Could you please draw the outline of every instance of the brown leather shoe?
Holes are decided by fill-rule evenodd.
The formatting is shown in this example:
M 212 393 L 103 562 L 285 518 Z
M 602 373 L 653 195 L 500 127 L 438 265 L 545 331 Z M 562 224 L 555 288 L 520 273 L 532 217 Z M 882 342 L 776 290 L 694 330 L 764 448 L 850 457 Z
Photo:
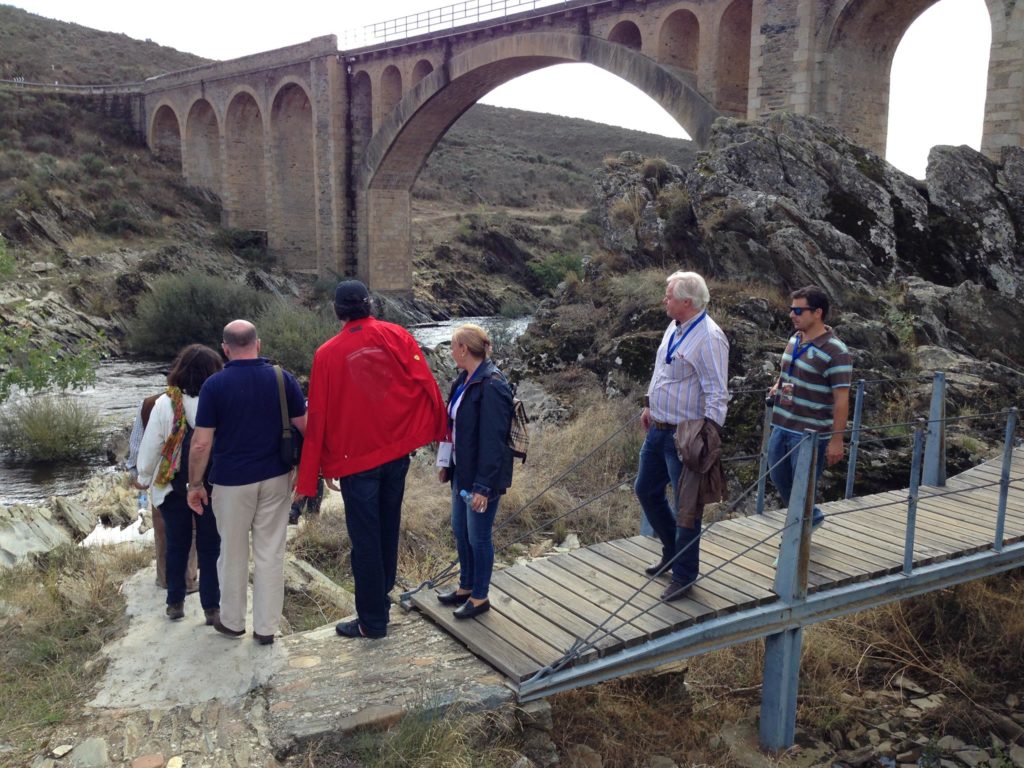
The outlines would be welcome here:
M 213 626 L 220 621 L 220 616 L 219 609 L 204 609 L 205 619 L 205 624 L 208 626 Z
M 218 618 L 213 624 L 214 629 L 218 632 L 228 637 L 237 638 L 241 637 L 245 634 L 245 630 L 234 630 L 227 627 L 221 623 Z
M 173 621 L 179 620 L 184 618 L 183 602 L 177 602 L 179 603 L 168 604 L 166 608 L 166 614 L 169 619 Z

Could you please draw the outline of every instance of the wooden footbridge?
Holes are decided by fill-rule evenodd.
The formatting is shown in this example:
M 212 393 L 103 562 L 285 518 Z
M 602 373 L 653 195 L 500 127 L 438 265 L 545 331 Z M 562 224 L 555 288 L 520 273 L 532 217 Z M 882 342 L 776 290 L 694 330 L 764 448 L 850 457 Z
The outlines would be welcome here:
M 1006 421 L 1003 456 L 946 480 L 944 466 L 944 378 L 937 374 L 929 420 L 918 423 L 908 438 L 914 440 L 909 488 L 818 505 L 827 515 L 826 524 L 811 533 L 816 435 L 808 432 L 798 450 L 797 475 L 805 480 L 795 484 L 789 509 L 724 520 L 706 526 L 701 538 L 701 576 L 684 598 L 665 603 L 659 598 L 669 577 L 647 578 L 643 569 L 661 558 L 660 541 L 642 536 L 600 543 L 579 550 L 513 566 L 494 573 L 490 593 L 491 611 L 473 620 L 456 620 L 429 589 L 408 594 L 408 601 L 505 675 L 521 702 L 614 678 L 757 638 L 766 638 L 765 676 L 760 729 L 762 746 L 776 751 L 793 743 L 802 627 L 825 620 L 1024 565 L 1024 449 L 1014 449 L 1017 409 L 988 416 Z M 862 385 L 858 389 L 851 468 L 855 472 Z M 761 494 L 766 466 L 762 459 Z

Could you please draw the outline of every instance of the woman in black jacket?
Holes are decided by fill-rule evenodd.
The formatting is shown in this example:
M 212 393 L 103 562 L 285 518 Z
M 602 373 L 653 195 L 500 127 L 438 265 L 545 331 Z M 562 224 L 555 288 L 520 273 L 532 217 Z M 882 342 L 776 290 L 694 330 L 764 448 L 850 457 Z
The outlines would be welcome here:
M 458 606 L 454 613 L 455 618 L 471 618 L 489 610 L 488 591 L 494 560 L 494 550 L 491 533 L 500 498 L 511 484 L 513 459 L 508 441 L 513 411 L 512 393 L 504 376 L 490 359 L 491 343 L 485 330 L 474 324 L 465 324 L 454 330 L 450 353 L 461 372 L 452 385 L 448 401 L 449 439 L 452 447 L 450 465 L 440 470 L 440 482 L 450 481 L 452 489 L 452 526 L 457 548 L 460 568 L 459 588 L 437 596 L 442 604 Z

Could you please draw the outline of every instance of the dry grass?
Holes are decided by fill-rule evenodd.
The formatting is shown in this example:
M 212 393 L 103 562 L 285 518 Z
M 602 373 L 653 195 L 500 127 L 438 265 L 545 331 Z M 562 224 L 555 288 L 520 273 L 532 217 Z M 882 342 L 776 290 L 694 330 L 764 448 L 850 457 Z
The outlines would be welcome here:
M 0 740 L 16 749 L 2 758 L 11 764 L 27 764 L 27 759 L 49 727 L 77 714 L 89 696 L 103 666 L 89 663 L 100 648 L 123 631 L 126 625 L 120 587 L 123 579 L 149 563 L 152 554 L 146 549 L 116 547 L 99 550 L 66 546 L 9 569 L 0 569 L 0 592 L 3 596 L 4 615 L 0 619 Z
M 303 768 L 436 768 L 506 768 L 515 762 L 518 754 L 509 747 L 513 734 L 507 723 L 500 718 L 488 713 L 469 713 L 454 709 L 440 711 L 435 709 L 419 715 L 409 715 L 387 731 L 366 731 L 344 739 L 325 739 L 311 745 L 297 763 Z

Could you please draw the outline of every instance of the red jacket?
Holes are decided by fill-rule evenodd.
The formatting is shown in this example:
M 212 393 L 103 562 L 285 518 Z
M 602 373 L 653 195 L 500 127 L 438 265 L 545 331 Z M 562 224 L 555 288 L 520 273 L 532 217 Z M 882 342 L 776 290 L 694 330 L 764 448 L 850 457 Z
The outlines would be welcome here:
M 336 336 L 324 343 L 315 353 L 310 378 L 306 429 L 296 491 L 304 495 L 315 496 L 318 474 L 331 478 L 344 477 L 382 465 L 429 443 L 444 439 L 446 431 L 446 413 L 441 394 L 419 346 L 412 336 L 400 326 L 369 317 L 347 322 Z

